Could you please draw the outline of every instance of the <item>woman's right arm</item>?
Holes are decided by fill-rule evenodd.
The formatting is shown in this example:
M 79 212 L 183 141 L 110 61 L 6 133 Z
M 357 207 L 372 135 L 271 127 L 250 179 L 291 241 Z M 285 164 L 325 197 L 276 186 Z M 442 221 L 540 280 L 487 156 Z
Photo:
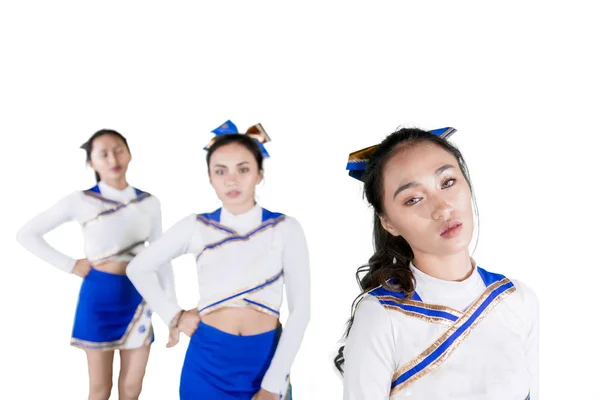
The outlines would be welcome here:
M 169 325 L 182 309 L 177 303 L 175 296 L 170 296 L 160 284 L 158 273 L 162 266 L 169 263 L 175 258 L 191 252 L 190 245 L 195 231 L 196 215 L 191 215 L 178 222 L 133 258 L 127 267 L 126 274 L 142 296 L 154 311 Z
M 64 198 L 47 210 L 39 214 L 24 225 L 17 233 L 17 241 L 26 249 L 43 260 L 68 273 L 73 272 L 77 260 L 57 250 L 48 244 L 44 238 L 44 235 L 61 225 L 75 218 L 75 213 L 78 203 L 78 197 L 81 192 L 75 192 Z
M 393 330 L 390 317 L 384 307 L 374 297 L 366 296 L 357 306 L 353 323 L 343 352 L 345 360 L 343 367 L 344 400 L 389 400 L 390 396 L 392 377 L 394 373 L 395 365 L 394 356 L 396 351 Z

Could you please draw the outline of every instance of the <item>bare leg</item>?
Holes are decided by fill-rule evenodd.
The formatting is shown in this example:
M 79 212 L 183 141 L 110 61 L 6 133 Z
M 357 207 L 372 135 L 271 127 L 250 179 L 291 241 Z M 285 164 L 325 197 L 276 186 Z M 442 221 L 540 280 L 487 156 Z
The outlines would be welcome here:
M 121 366 L 118 385 L 119 391 L 119 400 L 137 400 L 142 390 L 142 384 L 145 373 L 146 366 L 148 361 L 150 349 L 150 345 L 146 345 L 136 349 L 126 350 L 120 350 Z
M 112 376 L 114 355 L 114 351 L 95 350 L 85 349 L 88 361 L 89 383 L 89 400 L 108 400 L 110 396 L 112 388 Z

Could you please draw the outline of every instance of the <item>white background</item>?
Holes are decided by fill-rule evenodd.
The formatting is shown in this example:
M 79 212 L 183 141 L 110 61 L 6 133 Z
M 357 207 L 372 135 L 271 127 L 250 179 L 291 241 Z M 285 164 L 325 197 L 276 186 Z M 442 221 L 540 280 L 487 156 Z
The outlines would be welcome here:
M 219 205 L 207 180 L 203 147 L 211 138 L 210 131 L 229 118 L 242 129 L 260 121 L 274 141 L 267 146 L 273 157 L 266 162 L 266 182 L 257 191 L 262 206 L 297 217 L 305 229 L 311 251 L 312 319 L 292 371 L 295 399 L 341 399 L 342 385 L 331 364 L 357 289 L 353 272 L 371 256 L 371 211 L 361 197 L 361 183 L 348 177 L 344 169 L 348 153 L 375 143 L 400 125 L 430 129 L 449 126 L 459 129 L 452 139 L 463 151 L 471 171 L 481 215 L 481 234 L 475 257 L 482 267 L 524 281 L 536 291 L 541 303 L 541 389 L 542 399 L 599 398 L 596 318 L 598 301 L 598 160 L 599 26 L 590 2 L 571 1 L 437 2 L 213 2 L 211 6 L 187 2 L 18 2 L 0 5 L 0 104 L 3 274 L 0 294 L 2 318 L 0 364 L 3 371 L 0 399 L 83 399 L 87 393 L 87 370 L 84 352 L 68 346 L 80 280 L 44 263 L 18 246 L 14 234 L 24 222 L 72 191 L 93 186 L 94 178 L 78 146 L 99 128 L 114 128 L 128 137 L 133 155 L 128 182 L 160 197 L 166 229 L 188 213 L 211 211 Z M 165 350 L 166 328 L 155 316 L 156 337 L 141 399 L 176 399 L 180 369 L 188 341 L 184 339 L 175 349 Z M 198 297 L 192 256 L 174 261 L 178 294 L 183 306 L 192 308 Z M 72 256 L 83 257 L 79 227 L 68 223 L 47 236 L 51 243 Z

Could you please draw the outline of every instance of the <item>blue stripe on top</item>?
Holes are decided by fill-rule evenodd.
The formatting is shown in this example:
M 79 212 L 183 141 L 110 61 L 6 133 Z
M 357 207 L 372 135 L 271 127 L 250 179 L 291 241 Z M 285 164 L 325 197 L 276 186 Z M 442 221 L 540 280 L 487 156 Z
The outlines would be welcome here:
M 460 318 L 450 313 L 439 310 L 432 309 L 421 307 L 414 305 L 409 305 L 383 299 L 379 299 L 379 301 L 382 305 L 386 305 L 403 309 L 403 310 L 427 316 L 445 319 L 454 322 Z
M 280 314 L 279 311 L 273 309 L 267 306 L 257 302 L 251 300 L 246 298 L 244 298 L 244 301 L 249 302 L 247 303 L 253 304 L 270 311 L 278 315 Z
M 98 185 L 97 185 L 93 187 L 87 190 L 87 191 L 94 192 L 98 194 L 101 194 L 100 189 Z
M 221 224 L 220 223 L 221 212 L 221 208 L 220 208 L 210 213 L 206 213 L 197 215 L 197 221 L 204 223 L 206 225 L 210 226 L 228 233 L 231 235 L 235 235 L 236 231 Z
M 503 279 L 505 279 L 505 276 L 496 273 L 492 273 L 485 270 L 483 268 L 477 267 L 477 271 L 480 275 L 485 285 L 488 287 L 497 282 Z
M 210 213 L 206 213 L 200 214 L 204 217 L 209 220 L 216 222 L 220 222 L 221 210 L 221 208 L 218 209 Z
M 210 307 L 212 307 L 228 301 L 237 297 L 241 296 L 245 294 L 259 290 L 273 283 L 279 279 L 283 274 L 283 269 L 278 274 L 271 278 L 267 281 L 257 286 L 243 291 L 228 297 L 206 306 L 201 309 L 200 312 Z
M 459 317 L 453 313 L 440 310 L 438 305 L 432 305 L 424 303 L 416 291 L 412 294 L 412 304 L 406 304 L 402 301 L 407 299 L 406 293 L 398 291 L 389 290 L 381 286 L 367 292 L 371 295 L 377 298 L 380 303 L 384 306 L 390 307 L 428 317 L 440 318 L 452 322 L 457 321 Z M 477 266 L 477 271 L 480 275 L 484 283 L 487 287 L 505 278 L 503 275 L 489 272 Z M 397 284 L 397 279 L 391 279 L 387 281 L 391 285 Z M 414 302 L 422 303 L 424 307 L 421 307 Z M 392 300 L 388 297 L 392 297 L 397 300 Z
M 261 224 L 261 225 L 248 233 L 244 235 L 233 235 L 226 238 L 220 241 L 207 245 L 203 249 L 196 258 L 197 259 L 206 251 L 220 246 L 228 242 L 242 240 L 248 240 L 252 236 L 269 227 L 276 225 L 284 219 L 282 213 L 281 217 L 272 220 L 268 220 L 269 222 Z
M 283 215 L 282 213 L 272 212 L 268 210 L 263 208 L 262 213 L 262 221 L 260 222 L 264 222 L 270 219 L 274 219 L 279 217 Z
M 103 201 L 106 202 L 117 205 L 125 205 L 129 203 L 136 202 L 140 201 L 150 196 L 150 193 L 146 192 L 134 187 L 134 191 L 136 196 L 135 198 L 125 203 L 113 200 L 103 197 L 100 189 L 98 185 L 93 187 L 84 191 L 83 190 L 84 194 L 90 195 Z
M 488 294 L 484 301 L 480 304 L 470 317 L 465 321 L 430 354 L 418 363 L 412 368 L 402 374 L 392 382 L 391 388 L 392 390 L 397 386 L 405 382 L 413 376 L 421 371 L 433 363 L 449 349 L 454 343 L 458 339 L 472 326 L 492 302 L 499 296 L 514 286 L 512 282 L 508 281 Z

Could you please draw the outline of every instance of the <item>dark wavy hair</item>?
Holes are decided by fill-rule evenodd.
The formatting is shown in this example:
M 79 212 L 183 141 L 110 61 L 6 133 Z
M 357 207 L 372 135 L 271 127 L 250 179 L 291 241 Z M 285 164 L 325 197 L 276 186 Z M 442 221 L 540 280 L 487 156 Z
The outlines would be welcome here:
M 210 172 L 210 159 L 213 153 L 219 148 L 232 143 L 237 143 L 247 148 L 253 155 L 257 162 L 259 171 L 263 171 L 263 165 L 264 157 L 257 140 L 244 134 L 224 134 L 216 137 L 214 141 L 208 150 L 206 157 L 207 166 Z
M 363 294 L 381 285 L 389 290 L 404 292 L 409 299 L 415 291 L 415 283 L 413 274 L 409 266 L 414 257 L 412 250 L 408 242 L 402 236 L 394 236 L 383 228 L 379 216 L 386 215 L 383 207 L 384 181 L 384 169 L 388 162 L 397 152 L 401 147 L 426 142 L 435 144 L 455 157 L 471 191 L 476 215 L 478 215 L 472 184 L 466 163 L 460 151 L 454 145 L 434 134 L 420 129 L 410 128 L 403 128 L 387 136 L 381 143 L 370 158 L 364 174 L 361 179 L 364 183 L 364 195 L 374 211 L 373 239 L 375 252 L 366 265 L 359 267 L 356 273 L 356 278 L 362 293 L 353 301 L 351 314 L 344 337 L 348 336 L 353 322 L 355 309 Z M 341 346 L 334 361 L 336 368 L 343 374 L 344 357 L 343 352 L 344 346 Z M 387 283 L 389 279 L 394 279 L 394 284 Z
M 90 164 L 91 158 L 91 153 L 93 149 L 93 143 L 96 138 L 106 135 L 112 135 L 116 136 L 121 139 L 124 143 L 129 153 L 131 153 L 127 140 L 123 135 L 118 132 L 114 130 L 106 129 L 102 129 L 93 134 L 84 144 L 79 147 L 86 151 L 86 162 Z M 94 171 L 97 184 L 100 180 L 100 177 L 98 173 Z

